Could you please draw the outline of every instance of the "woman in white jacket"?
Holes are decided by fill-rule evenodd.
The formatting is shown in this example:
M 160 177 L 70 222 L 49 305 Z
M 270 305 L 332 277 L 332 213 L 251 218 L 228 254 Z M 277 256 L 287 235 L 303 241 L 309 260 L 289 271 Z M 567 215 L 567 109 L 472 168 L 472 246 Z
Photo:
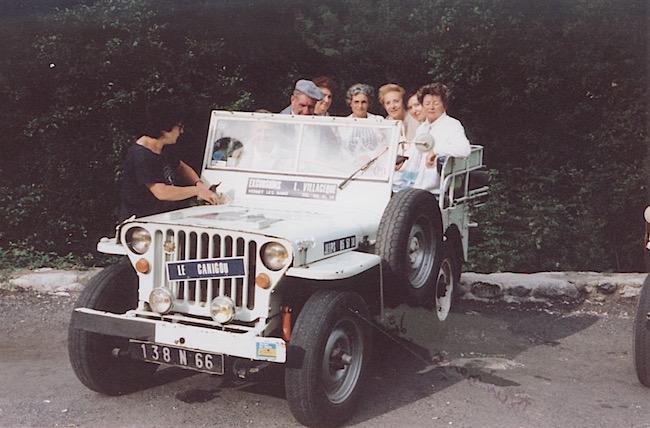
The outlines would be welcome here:
M 436 167 L 436 158 L 441 157 L 467 157 L 470 153 L 471 149 L 463 127 L 460 121 L 447 115 L 446 111 L 449 95 L 449 89 L 442 83 L 433 83 L 424 86 L 419 89 L 417 94 L 418 100 L 422 105 L 425 121 L 417 128 L 415 142 L 423 134 L 430 134 L 434 140 L 434 146 L 431 151 L 424 153 L 420 152 L 415 145 L 410 145 L 405 155 L 409 157 L 396 172 L 393 183 L 393 190 L 397 192 L 405 188 L 410 187 L 431 191 L 438 188 L 440 177 Z

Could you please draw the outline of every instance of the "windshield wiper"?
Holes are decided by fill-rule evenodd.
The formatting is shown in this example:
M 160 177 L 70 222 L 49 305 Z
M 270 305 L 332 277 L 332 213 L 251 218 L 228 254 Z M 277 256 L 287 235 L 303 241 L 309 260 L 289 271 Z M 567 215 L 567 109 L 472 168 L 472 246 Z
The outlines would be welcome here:
M 338 185 L 338 188 L 342 190 L 348 183 L 349 182 L 359 173 L 366 170 L 368 168 L 380 157 L 388 150 L 388 146 L 386 146 L 383 151 L 382 151 L 359 168 L 352 173 L 351 175 Z

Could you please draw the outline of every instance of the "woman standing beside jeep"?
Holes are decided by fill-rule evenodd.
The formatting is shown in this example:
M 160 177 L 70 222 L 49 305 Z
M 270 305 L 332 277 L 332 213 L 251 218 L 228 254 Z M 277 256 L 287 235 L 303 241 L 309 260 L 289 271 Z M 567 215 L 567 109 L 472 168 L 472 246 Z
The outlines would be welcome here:
M 178 209 L 184 205 L 179 202 L 195 197 L 212 204 L 218 204 L 219 198 L 200 178 L 192 168 L 165 148 L 176 143 L 183 131 L 182 116 L 174 106 L 162 105 L 148 108 L 145 128 L 142 136 L 128 150 L 123 166 L 123 174 L 121 186 L 121 203 L 119 217 L 123 220 L 132 216 L 140 217 Z

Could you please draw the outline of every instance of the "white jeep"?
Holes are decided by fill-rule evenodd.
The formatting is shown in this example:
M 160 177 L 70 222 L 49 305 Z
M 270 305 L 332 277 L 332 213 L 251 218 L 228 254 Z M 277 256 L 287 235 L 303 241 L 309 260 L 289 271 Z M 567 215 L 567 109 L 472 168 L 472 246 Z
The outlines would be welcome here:
M 219 375 L 242 376 L 272 363 L 285 364 L 286 393 L 290 409 L 298 421 L 306 425 L 343 423 L 352 414 L 371 353 L 372 332 L 376 328 L 396 333 L 395 314 L 418 305 L 440 322 L 447 317 L 463 259 L 467 256 L 470 201 L 479 202 L 488 192 L 487 184 L 472 190 L 469 174 L 482 167 L 482 148 L 474 145 L 468 159 L 446 159 L 441 172 L 441 190 L 438 195 L 410 188 L 392 195 L 392 180 L 401 132 L 400 121 L 300 116 L 214 111 L 211 117 L 201 176 L 207 182 L 218 183 L 228 203 L 216 206 L 203 205 L 131 220 L 119 224 L 115 238 L 102 238 L 98 251 L 126 256 L 122 262 L 102 270 L 82 292 L 72 315 L 69 333 L 69 356 L 76 375 L 89 389 L 114 396 L 145 387 L 161 363 Z

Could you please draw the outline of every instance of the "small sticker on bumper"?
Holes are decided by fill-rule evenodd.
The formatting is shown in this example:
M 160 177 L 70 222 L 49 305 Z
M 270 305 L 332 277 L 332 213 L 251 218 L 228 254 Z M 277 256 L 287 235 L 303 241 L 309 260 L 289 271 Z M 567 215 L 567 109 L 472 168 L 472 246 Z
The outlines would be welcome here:
M 256 342 L 256 356 L 261 359 L 266 359 L 275 360 L 277 357 L 278 348 L 277 350 L 278 343 L 272 343 Z

